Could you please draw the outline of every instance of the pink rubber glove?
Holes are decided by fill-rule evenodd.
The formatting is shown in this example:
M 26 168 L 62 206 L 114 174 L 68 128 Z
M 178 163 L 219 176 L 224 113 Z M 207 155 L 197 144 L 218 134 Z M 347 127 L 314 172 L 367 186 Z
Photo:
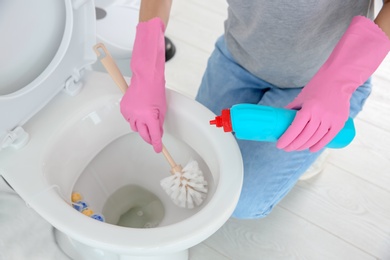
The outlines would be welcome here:
M 365 82 L 373 73 L 378 67 L 390 50 L 390 41 L 386 34 L 372 21 L 362 16 L 358 16 L 353 18 L 352 22 L 340 40 L 327 60 L 315 75 L 295 99 L 287 108 L 294 109 L 300 109 L 297 113 L 291 125 L 279 139 L 277 143 L 277 147 L 286 151 L 303 150 L 308 149 L 312 152 L 318 151 L 331 141 L 343 127 L 349 116 L 350 104 L 350 99 L 355 90 Z
M 146 22 L 140 22 L 137 26 L 136 36 L 132 53 L 131 64 L 132 76 L 130 85 L 122 99 L 120 105 L 121 112 L 124 117 L 130 124 L 132 130 L 137 132 L 147 143 L 151 144 L 156 152 L 162 152 L 162 144 L 163 126 L 166 110 L 165 81 L 164 70 L 165 72 L 165 48 L 164 33 L 165 27 L 163 21 L 159 18 L 154 18 Z

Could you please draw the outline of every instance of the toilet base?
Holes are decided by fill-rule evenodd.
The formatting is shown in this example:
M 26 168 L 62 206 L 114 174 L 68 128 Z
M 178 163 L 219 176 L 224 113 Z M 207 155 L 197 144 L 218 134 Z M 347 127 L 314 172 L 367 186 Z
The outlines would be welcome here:
M 54 234 L 57 244 L 64 253 L 69 257 L 74 260 L 188 260 L 189 256 L 188 249 L 186 250 L 167 255 L 159 256 L 140 256 L 122 255 L 92 247 L 83 244 L 70 238 L 67 235 L 56 229 L 54 229 Z

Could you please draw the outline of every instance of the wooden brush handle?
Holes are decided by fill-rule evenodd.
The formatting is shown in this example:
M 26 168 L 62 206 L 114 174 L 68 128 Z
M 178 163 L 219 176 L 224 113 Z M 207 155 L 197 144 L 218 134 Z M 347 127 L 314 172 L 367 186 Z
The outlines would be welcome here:
M 105 68 L 116 84 L 120 89 L 123 93 L 125 93 L 128 87 L 128 85 L 125 80 L 116 63 L 107 49 L 103 43 L 97 43 L 93 48 L 98 57 Z
M 177 165 L 168 151 L 164 145 L 163 144 L 162 151 L 162 152 L 169 164 L 170 164 L 171 168 L 173 168 L 177 166 Z
M 176 164 L 172 157 L 164 145 L 163 144 L 162 152 L 164 156 L 170 165 L 171 167 L 171 173 L 174 174 L 177 172 L 182 173 L 182 169 L 183 169 L 181 165 Z

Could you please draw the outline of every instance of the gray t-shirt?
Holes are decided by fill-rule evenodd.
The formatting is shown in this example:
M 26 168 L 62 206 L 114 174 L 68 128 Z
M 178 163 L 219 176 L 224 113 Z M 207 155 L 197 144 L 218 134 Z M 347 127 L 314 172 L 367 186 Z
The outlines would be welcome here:
M 229 5 L 228 12 L 228 18 L 225 22 L 225 37 L 228 49 L 239 64 L 256 76 L 281 88 L 302 87 L 310 80 L 320 67 L 324 63 L 347 28 L 353 16 L 361 15 L 373 18 L 373 0 L 227 0 Z

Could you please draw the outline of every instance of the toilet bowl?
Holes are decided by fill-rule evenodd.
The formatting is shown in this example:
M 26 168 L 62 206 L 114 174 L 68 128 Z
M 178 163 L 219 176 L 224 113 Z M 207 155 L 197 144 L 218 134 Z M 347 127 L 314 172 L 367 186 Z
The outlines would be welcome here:
M 61 249 L 73 259 L 129 259 L 164 259 L 177 260 L 188 259 L 188 249 L 206 239 L 225 223 L 235 208 L 241 188 L 243 173 L 240 151 L 233 137 L 208 126 L 208 120 L 216 115 L 195 101 L 167 88 L 168 107 L 164 127 L 164 142 L 177 162 L 185 165 L 191 158 L 197 161 L 209 184 L 209 191 L 206 199 L 201 206 L 190 210 L 176 207 L 159 185 L 159 181 L 170 174 L 170 168 L 161 154 L 154 153 L 153 148 L 141 140 L 137 133 L 133 133 L 119 111 L 120 92 L 107 74 L 85 69 L 97 59 L 91 50 L 94 43 L 94 6 L 92 1 L 63 1 L 41 0 L 22 4 L 16 0 L 7 2 L 0 11 L 0 17 L 5 17 L 18 28 L 28 29 L 27 35 L 20 36 L 6 28 L 0 28 L 6 34 L 8 41 L 0 43 L 0 47 L 9 49 L 9 59 L 0 61 L 1 69 L 7 64 L 7 73 L 3 73 L 0 86 L 0 174 L 32 209 L 54 226 L 57 242 Z M 72 206 L 71 195 L 75 192 L 80 193 L 91 209 L 105 218 L 104 223 L 81 213 Z M 58 36 L 35 40 L 46 31 L 56 32 Z M 25 44 L 17 44 L 21 37 Z M 25 56 L 11 59 L 17 54 Z M 38 16 L 41 20 L 32 22 Z M 23 5 L 26 9 L 20 10 Z

